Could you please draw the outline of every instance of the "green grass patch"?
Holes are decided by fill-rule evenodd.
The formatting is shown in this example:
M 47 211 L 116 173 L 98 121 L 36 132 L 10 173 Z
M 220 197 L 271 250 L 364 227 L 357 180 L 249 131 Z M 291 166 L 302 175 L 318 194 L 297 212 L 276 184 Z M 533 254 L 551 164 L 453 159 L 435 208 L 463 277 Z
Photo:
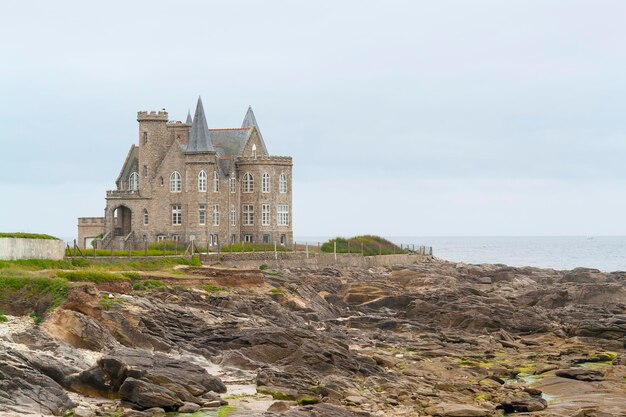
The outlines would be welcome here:
M 409 253 L 409 251 L 398 246 L 390 241 L 379 236 L 369 235 L 364 235 L 348 238 L 338 237 L 322 244 L 321 248 L 322 252 L 329 253 L 334 253 L 334 245 L 336 242 L 337 248 L 337 253 L 362 253 L 366 256 L 397 254 Z
M 25 297 L 35 303 L 40 302 L 41 305 L 48 305 L 47 309 L 51 310 L 57 307 L 65 301 L 67 297 L 68 280 L 60 278 L 38 277 L 18 276 L 0 277 L 0 301 L 10 302 L 14 300 L 20 300 Z
M 266 263 L 262 263 L 259 267 L 259 270 L 263 271 L 269 268 L 269 267 Z
M 101 298 L 100 303 L 104 310 L 108 311 L 112 306 L 121 304 L 125 302 L 126 300 L 119 298 L 111 298 L 107 295 L 103 295 Z
M 210 284 L 205 284 L 207 285 L 202 285 L 198 287 L 204 290 L 204 291 L 212 293 L 215 292 L 223 291 L 224 289 L 224 288 Z
M 1 311 L 0 313 L 0 323 L 3 323 L 8 321 L 8 319 Z
M 18 238 L 33 239 L 56 240 L 61 240 L 58 238 L 50 235 L 44 234 L 26 233 L 22 232 L 8 233 L 4 233 L 0 232 L 0 238 Z
M 284 294 L 285 292 L 285 290 L 281 288 L 272 288 L 268 291 L 272 294 Z
M 121 275 L 127 278 L 129 278 L 135 280 L 140 278 L 140 274 L 137 272 L 128 271 L 126 272 L 122 272 Z
M 73 269 L 74 265 L 70 262 L 63 260 L 32 259 L 26 259 L 24 260 L 4 260 L 0 261 L 0 269 L 11 268 L 17 268 L 27 270 L 61 269 Z
M 90 282 L 99 283 L 103 282 L 126 281 L 130 279 L 120 274 L 106 272 L 94 270 L 79 270 L 77 271 L 57 271 L 56 273 L 60 278 L 64 278 L 69 281 L 76 282 Z
M 35 325 L 38 326 L 43 320 L 43 316 L 40 314 L 34 311 L 32 311 L 29 315 L 33 320 Z

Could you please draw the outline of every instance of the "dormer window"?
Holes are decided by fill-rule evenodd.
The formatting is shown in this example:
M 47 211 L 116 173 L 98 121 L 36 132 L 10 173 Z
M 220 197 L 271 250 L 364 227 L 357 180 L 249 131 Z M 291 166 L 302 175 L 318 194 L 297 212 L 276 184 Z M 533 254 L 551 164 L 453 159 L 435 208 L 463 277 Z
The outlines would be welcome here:
M 129 177 L 128 184 L 128 190 L 131 191 L 137 191 L 138 189 L 138 176 L 137 172 L 132 172 Z

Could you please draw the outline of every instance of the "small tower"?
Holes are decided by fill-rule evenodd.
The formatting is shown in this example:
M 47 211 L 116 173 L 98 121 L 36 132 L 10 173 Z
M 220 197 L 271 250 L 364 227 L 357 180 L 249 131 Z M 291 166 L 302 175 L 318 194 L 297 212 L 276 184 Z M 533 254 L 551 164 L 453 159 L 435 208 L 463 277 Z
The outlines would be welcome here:
M 137 112 L 137 120 L 139 124 L 139 169 L 140 183 L 142 178 L 153 178 L 155 174 L 156 165 L 162 160 L 171 144 L 167 129 L 168 113 L 164 110 L 158 112 L 154 111 L 147 112 L 143 111 Z

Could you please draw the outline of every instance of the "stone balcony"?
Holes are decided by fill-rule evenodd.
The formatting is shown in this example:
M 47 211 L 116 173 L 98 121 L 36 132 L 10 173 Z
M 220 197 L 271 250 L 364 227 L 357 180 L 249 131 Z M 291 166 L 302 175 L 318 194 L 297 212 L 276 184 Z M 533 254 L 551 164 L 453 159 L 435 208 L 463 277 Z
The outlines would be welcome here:
M 120 190 L 109 190 L 107 191 L 106 192 L 106 198 L 109 199 L 124 199 L 141 198 L 140 192 L 138 191 Z

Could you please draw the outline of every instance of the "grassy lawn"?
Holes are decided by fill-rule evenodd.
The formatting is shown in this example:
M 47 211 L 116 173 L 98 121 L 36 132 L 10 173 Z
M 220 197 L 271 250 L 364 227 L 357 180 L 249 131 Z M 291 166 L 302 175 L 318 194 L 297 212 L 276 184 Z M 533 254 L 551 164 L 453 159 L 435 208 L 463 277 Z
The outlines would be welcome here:
M 27 233 L 21 232 L 8 233 L 4 232 L 0 232 L 0 238 L 17 238 L 36 239 L 59 240 L 60 239 L 50 235 L 44 234 Z

